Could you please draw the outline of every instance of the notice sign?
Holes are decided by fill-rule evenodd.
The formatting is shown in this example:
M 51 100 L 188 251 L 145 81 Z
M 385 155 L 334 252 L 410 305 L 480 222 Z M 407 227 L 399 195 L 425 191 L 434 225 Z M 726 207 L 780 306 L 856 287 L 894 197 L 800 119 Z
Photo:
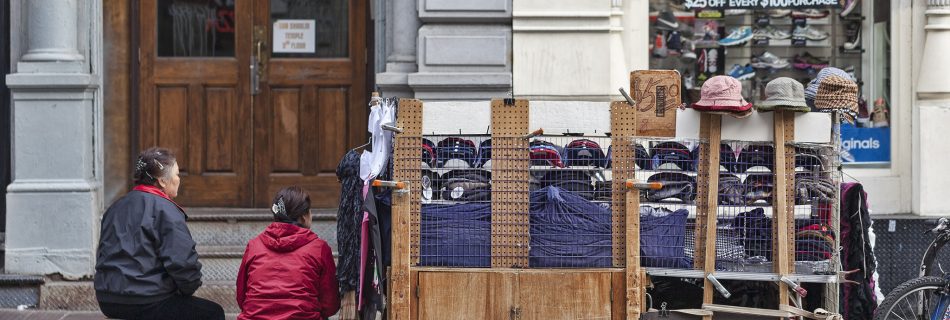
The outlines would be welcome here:
M 790 9 L 843 7 L 842 0 L 685 0 L 684 5 L 688 10 L 697 10 L 708 9 L 713 10 L 736 9 Z
M 275 20 L 273 27 L 273 53 L 315 53 L 315 20 Z

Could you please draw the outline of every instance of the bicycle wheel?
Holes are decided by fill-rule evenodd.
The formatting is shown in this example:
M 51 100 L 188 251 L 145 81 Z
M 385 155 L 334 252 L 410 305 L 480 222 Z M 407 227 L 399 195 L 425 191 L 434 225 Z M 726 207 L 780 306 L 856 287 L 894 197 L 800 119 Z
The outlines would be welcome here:
M 941 277 L 930 276 L 913 279 L 903 283 L 886 296 L 881 305 L 876 309 L 874 320 L 891 320 L 950 319 L 950 317 L 942 315 L 932 319 L 933 313 L 946 313 L 950 296 L 945 291 L 947 280 Z

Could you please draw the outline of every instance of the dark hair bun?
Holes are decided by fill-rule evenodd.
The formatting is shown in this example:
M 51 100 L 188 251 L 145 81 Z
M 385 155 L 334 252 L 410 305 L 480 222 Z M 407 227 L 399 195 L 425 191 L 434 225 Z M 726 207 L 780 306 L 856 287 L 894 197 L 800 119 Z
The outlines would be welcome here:
M 168 149 L 157 147 L 153 147 L 143 151 L 139 154 L 134 165 L 134 171 L 133 176 L 135 184 L 156 186 L 159 178 L 166 176 L 174 165 L 176 160 L 175 155 Z

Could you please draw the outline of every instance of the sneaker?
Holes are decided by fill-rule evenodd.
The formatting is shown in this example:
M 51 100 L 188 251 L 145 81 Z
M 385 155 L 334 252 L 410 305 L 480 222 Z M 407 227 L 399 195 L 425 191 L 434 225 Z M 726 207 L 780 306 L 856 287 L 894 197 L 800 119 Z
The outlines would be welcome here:
M 752 28 L 749 26 L 743 26 L 733 30 L 726 38 L 720 40 L 719 44 L 723 46 L 734 46 L 741 45 L 747 42 L 752 39 L 753 35 Z
M 767 69 L 767 68 L 776 69 L 782 69 L 787 68 L 790 64 L 786 59 L 782 59 L 775 55 L 769 52 L 765 52 L 758 56 L 752 58 L 751 66 L 754 68 Z
M 807 25 L 803 27 L 801 26 L 796 26 L 793 32 L 793 36 L 798 37 L 804 38 L 813 41 L 818 41 L 823 40 L 828 38 L 828 33 L 815 29 Z
M 657 17 L 656 24 L 657 29 L 670 31 L 675 30 L 679 28 L 679 24 L 673 12 L 668 10 L 666 10 L 659 13 Z
M 763 28 L 758 28 L 754 30 L 753 35 L 756 38 L 764 38 L 776 40 L 781 40 L 790 38 L 792 36 L 788 32 L 781 30 L 777 29 L 770 25 Z
M 654 38 L 652 53 L 653 56 L 659 58 L 663 58 L 667 57 L 668 53 L 665 42 L 665 38 L 663 36 L 661 31 L 657 31 L 657 32 Z
M 755 70 L 752 66 L 748 64 L 744 66 L 738 65 L 740 64 L 735 64 L 729 72 L 728 75 L 739 80 L 745 80 L 752 79 L 755 75 Z
M 792 13 L 792 10 L 780 9 L 773 9 L 768 11 L 768 13 L 769 17 L 774 18 L 782 18 L 788 16 Z
M 824 68 L 828 66 L 829 61 L 813 56 L 808 52 L 804 52 L 806 53 L 800 55 L 796 55 L 792 60 L 792 66 L 797 69 L 803 70 L 812 69 L 819 70 Z
M 695 52 L 695 46 L 694 42 L 687 39 L 683 39 L 682 44 L 683 48 L 681 52 L 682 53 L 681 57 L 685 60 L 690 61 L 696 60 L 697 56 Z
M 859 24 L 851 37 L 850 35 L 844 44 L 843 42 L 842 47 L 846 50 L 854 50 L 860 48 L 861 32 L 861 28 Z
M 725 15 L 728 16 L 733 16 L 744 15 L 750 12 L 749 11 L 748 9 L 728 9 L 726 10 L 725 11 Z
M 864 96 L 860 96 L 858 102 L 858 115 L 857 117 L 859 121 L 862 120 L 865 122 L 870 119 L 870 112 L 868 109 L 867 102 Z
M 791 17 L 795 18 L 820 19 L 826 17 L 830 14 L 828 10 L 808 9 L 802 10 L 795 10 L 791 12 Z
M 706 68 L 708 72 L 712 74 L 716 74 L 719 70 L 718 69 L 718 50 L 713 49 L 708 52 L 708 55 L 706 61 Z
M 683 87 L 687 90 L 691 90 L 695 88 L 694 82 L 694 78 L 688 71 L 684 73 L 682 81 L 683 81 Z
M 852 65 L 850 65 L 842 69 L 850 76 L 850 80 L 857 82 L 857 78 L 855 72 L 855 67 Z
M 860 0 L 845 0 L 845 2 L 844 9 L 838 14 L 842 17 L 848 16 L 851 13 L 857 8 L 860 2 Z
M 889 121 L 888 112 L 885 100 L 882 98 L 878 98 L 874 104 L 874 109 L 871 115 L 873 125 L 875 128 L 886 127 L 889 125 Z

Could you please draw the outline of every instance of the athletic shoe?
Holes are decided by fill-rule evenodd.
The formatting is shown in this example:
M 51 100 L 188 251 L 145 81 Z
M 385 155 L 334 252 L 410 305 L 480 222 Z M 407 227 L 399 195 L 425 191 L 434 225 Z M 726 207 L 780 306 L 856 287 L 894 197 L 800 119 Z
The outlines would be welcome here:
M 716 74 L 718 71 L 718 50 L 713 49 L 709 51 L 708 56 L 706 60 L 707 67 L 706 68 L 708 72 L 712 74 Z
M 754 68 L 767 69 L 765 68 L 778 69 L 783 69 L 788 67 L 789 63 L 786 59 L 782 59 L 769 52 L 765 52 L 758 56 L 752 58 L 751 66 Z
M 886 127 L 889 125 L 889 121 L 888 112 L 885 100 L 882 98 L 878 98 L 874 104 L 874 108 L 871 115 L 873 125 L 875 128 Z
M 659 13 L 656 21 L 656 25 L 657 29 L 663 30 L 667 30 L 671 31 L 679 28 L 679 24 L 673 12 L 668 10 L 666 10 Z
M 657 32 L 654 38 L 653 50 L 652 51 L 653 56 L 659 58 L 663 58 L 667 57 L 668 53 L 665 42 L 665 38 L 663 36 L 661 31 L 657 31 Z
M 744 66 L 738 65 L 740 64 L 735 64 L 729 72 L 728 75 L 739 80 L 745 80 L 752 79 L 755 75 L 755 70 L 752 66 L 748 64 Z
M 695 88 L 694 82 L 694 78 L 688 71 L 684 73 L 682 81 L 683 81 L 683 87 L 687 90 L 691 90 Z
M 729 9 L 725 10 L 725 16 L 731 16 L 744 15 L 748 13 L 750 11 L 747 9 Z
M 808 9 L 802 10 L 795 10 L 790 13 L 793 18 L 799 18 L 818 19 L 826 17 L 830 14 L 828 10 Z
M 697 71 L 700 75 L 704 74 L 708 71 L 707 68 L 707 59 L 706 50 L 701 50 L 697 58 Z
M 792 10 L 780 9 L 773 9 L 768 11 L 768 15 L 772 18 L 782 18 L 788 16 L 792 13 Z
M 754 37 L 759 38 L 764 38 L 777 40 L 781 40 L 790 38 L 792 36 L 788 32 L 781 30 L 777 29 L 770 25 L 763 28 L 759 28 L 755 29 L 753 33 Z
M 859 24 L 851 37 L 850 35 L 845 43 L 843 43 L 842 47 L 847 50 L 854 50 L 860 47 L 861 33 L 861 28 Z
M 838 14 L 842 17 L 844 17 L 850 14 L 854 10 L 859 7 L 858 6 L 861 0 L 845 0 L 845 2 L 844 9 Z
M 748 26 L 743 26 L 733 30 L 726 38 L 720 40 L 719 44 L 723 46 L 735 46 L 744 44 L 752 39 L 753 35 L 752 28 Z
M 697 56 L 695 52 L 695 46 L 694 42 L 687 39 L 683 39 L 682 44 L 683 48 L 681 52 L 682 54 L 682 59 L 689 61 L 697 60 Z
M 828 34 L 829 33 L 814 29 L 810 26 L 807 25 L 803 27 L 801 26 L 796 26 L 793 32 L 793 36 L 798 37 L 804 38 L 813 41 L 818 41 L 823 40 L 828 38 Z
M 855 72 L 855 67 L 852 65 L 850 65 L 842 69 L 850 76 L 850 80 L 857 82 L 857 78 Z
M 806 53 L 800 55 L 796 55 L 792 60 L 792 66 L 797 69 L 803 70 L 812 69 L 819 70 L 824 68 L 828 66 L 829 61 L 813 56 L 808 52 L 804 52 Z

